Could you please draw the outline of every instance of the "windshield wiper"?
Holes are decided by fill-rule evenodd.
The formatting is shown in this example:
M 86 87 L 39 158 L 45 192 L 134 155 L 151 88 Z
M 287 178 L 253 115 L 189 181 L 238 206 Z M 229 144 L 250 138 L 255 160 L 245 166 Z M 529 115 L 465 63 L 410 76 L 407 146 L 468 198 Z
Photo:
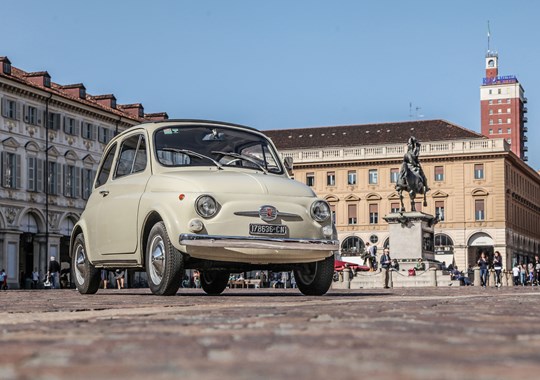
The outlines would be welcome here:
M 195 157 L 208 160 L 215 164 L 217 166 L 219 170 L 223 170 L 223 168 L 221 164 L 212 158 L 202 154 L 190 150 L 173 148 L 166 147 L 164 148 L 159 149 L 165 151 L 170 151 L 184 154 L 188 156 Z
M 216 154 L 220 154 L 224 156 L 227 156 L 243 160 L 251 163 L 257 166 L 264 174 L 268 174 L 268 172 L 266 168 L 265 168 L 253 159 L 244 155 L 232 152 L 214 151 L 210 153 Z

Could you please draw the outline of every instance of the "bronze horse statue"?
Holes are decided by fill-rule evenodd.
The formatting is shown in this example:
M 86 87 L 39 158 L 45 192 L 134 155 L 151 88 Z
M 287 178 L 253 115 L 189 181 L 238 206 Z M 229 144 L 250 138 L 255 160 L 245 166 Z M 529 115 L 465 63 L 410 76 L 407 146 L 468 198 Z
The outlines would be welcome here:
M 401 212 L 405 211 L 403 191 L 405 191 L 409 193 L 411 204 L 411 211 L 416 211 L 414 200 L 417 194 L 423 194 L 424 198 L 423 203 L 424 207 L 427 206 L 427 202 L 426 193 L 430 190 L 427 184 L 427 181 L 418 159 L 420 148 L 420 144 L 415 137 L 411 137 L 408 142 L 408 149 L 404 157 L 397 182 L 395 188 L 398 192 L 401 204 Z

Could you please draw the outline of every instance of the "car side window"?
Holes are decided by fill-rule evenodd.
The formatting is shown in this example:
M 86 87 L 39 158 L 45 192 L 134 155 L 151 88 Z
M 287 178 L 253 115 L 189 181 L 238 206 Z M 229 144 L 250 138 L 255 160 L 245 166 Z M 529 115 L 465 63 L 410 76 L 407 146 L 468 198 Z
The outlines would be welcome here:
M 101 186 L 107 182 L 109 175 L 111 171 L 114 155 L 116 148 L 116 142 L 109 150 L 104 158 L 103 163 L 97 176 L 97 179 L 95 185 L 96 188 Z
M 147 163 L 147 156 L 145 140 L 141 134 L 128 137 L 122 144 L 115 173 L 115 179 L 126 175 L 143 171 L 146 167 Z

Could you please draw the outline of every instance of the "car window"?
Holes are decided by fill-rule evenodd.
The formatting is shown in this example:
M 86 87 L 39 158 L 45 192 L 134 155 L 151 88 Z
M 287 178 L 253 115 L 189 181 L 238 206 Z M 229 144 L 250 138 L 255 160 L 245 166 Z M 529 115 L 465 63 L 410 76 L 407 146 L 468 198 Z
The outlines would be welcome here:
M 263 170 L 279 174 L 283 172 L 277 153 L 266 138 L 248 130 L 244 130 L 222 127 L 199 125 L 195 126 L 185 125 L 176 127 L 167 127 L 157 130 L 154 135 L 155 145 L 155 154 L 158 162 L 165 166 L 220 166 L 239 167 L 256 170 Z
M 103 159 L 103 163 L 99 171 L 95 185 L 96 188 L 101 186 L 107 182 L 109 175 L 111 171 L 114 155 L 116 148 L 117 144 L 115 143 L 109 150 L 106 154 L 105 158 Z
M 131 136 L 125 139 L 122 143 L 115 173 L 115 178 L 117 178 L 133 173 L 144 171 L 147 163 L 146 146 L 143 135 L 137 135 Z

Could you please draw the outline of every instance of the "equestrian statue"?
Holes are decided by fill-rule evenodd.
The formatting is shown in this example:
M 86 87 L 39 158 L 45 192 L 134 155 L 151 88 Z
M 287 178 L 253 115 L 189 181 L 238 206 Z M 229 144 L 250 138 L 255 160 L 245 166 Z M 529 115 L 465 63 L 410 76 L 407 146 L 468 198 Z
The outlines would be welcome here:
M 405 212 L 405 208 L 403 200 L 403 191 L 407 191 L 409 193 L 411 204 L 411 211 L 416 211 L 414 199 L 415 201 L 416 194 L 423 194 L 424 198 L 423 204 L 425 208 L 427 205 L 426 193 L 430 190 L 427 184 L 426 178 L 418 158 L 420 151 L 420 144 L 415 137 L 410 137 L 408 141 L 406 154 L 404 156 L 398 179 L 395 188 L 399 194 L 401 205 L 401 212 Z

